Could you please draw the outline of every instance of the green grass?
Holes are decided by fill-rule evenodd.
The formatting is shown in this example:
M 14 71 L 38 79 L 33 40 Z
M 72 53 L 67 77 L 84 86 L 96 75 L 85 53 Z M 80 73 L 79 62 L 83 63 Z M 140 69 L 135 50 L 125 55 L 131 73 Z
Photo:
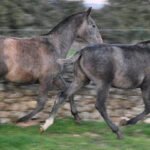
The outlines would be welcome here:
M 70 49 L 67 54 L 67 57 L 73 57 L 76 52 L 76 50 L 72 49 Z
M 67 118 L 69 119 L 57 119 L 54 124 L 54 125 L 49 128 L 44 134 L 39 134 L 39 126 L 28 127 L 26 128 L 17 127 L 14 125 L 0 125 L 0 150 L 150 150 L 150 125 L 146 124 L 139 124 L 132 126 L 128 126 L 121 128 L 124 134 L 124 140 L 117 140 L 116 137 L 110 130 L 105 123 L 101 122 L 88 121 L 84 121 L 79 125 L 75 123 L 73 119 Z

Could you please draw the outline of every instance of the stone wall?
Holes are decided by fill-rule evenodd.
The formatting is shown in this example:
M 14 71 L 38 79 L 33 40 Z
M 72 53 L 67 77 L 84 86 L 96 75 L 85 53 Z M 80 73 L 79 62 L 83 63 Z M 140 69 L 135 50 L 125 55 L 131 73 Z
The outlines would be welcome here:
M 1 81 L 0 84 L 0 123 L 6 123 L 15 121 L 18 118 L 26 114 L 32 110 L 36 105 L 36 99 L 38 92 L 38 84 L 28 85 L 20 85 L 22 86 L 15 85 L 11 83 L 3 83 L 6 81 Z M 122 117 L 130 118 L 141 112 L 143 109 L 143 102 L 141 99 L 141 93 L 139 89 L 131 90 L 123 90 L 111 88 L 110 91 L 109 98 L 107 102 L 108 113 L 113 120 L 114 121 L 118 123 Z M 86 119 L 97 120 L 102 119 L 100 115 L 95 108 L 95 104 L 96 94 L 95 87 L 91 82 L 91 84 L 85 87 L 81 90 L 75 95 L 75 100 L 79 114 L 82 119 Z M 47 118 L 55 99 L 58 92 L 58 90 L 54 90 L 49 92 L 48 101 L 43 111 L 41 112 L 33 118 L 40 122 L 41 121 Z M 70 106 L 67 102 L 60 110 L 58 116 L 61 117 L 71 116 L 70 110 Z M 67 72 L 64 76 L 64 77 L 68 82 L 72 80 L 73 77 L 72 72 L 72 65 L 70 65 L 66 67 Z

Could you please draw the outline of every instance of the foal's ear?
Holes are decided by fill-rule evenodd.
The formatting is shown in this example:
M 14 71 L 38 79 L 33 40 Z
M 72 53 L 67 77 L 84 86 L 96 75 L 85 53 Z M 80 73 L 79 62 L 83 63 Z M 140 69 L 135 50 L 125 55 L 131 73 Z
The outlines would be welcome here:
M 86 13 L 87 18 L 90 14 L 92 9 L 92 8 L 91 6 L 89 9 L 88 7 L 88 11 L 87 9 Z

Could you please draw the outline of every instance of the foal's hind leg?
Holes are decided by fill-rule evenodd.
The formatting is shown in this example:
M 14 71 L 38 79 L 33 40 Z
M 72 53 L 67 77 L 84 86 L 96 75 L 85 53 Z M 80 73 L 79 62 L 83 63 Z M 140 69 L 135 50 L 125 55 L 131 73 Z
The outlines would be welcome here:
M 76 122 L 76 123 L 80 123 L 81 119 L 78 113 L 76 105 L 74 100 L 74 96 L 73 95 L 69 97 L 69 101 L 72 115 L 73 115 Z
M 145 107 L 144 111 L 135 117 L 130 119 L 131 120 L 127 121 L 125 125 L 132 124 L 136 124 L 138 121 L 143 119 L 146 115 L 150 113 L 150 79 L 149 81 L 145 81 L 142 86 L 141 88 L 142 92 L 143 99 L 145 106 Z
M 37 105 L 35 109 L 31 112 L 23 117 L 17 120 L 17 122 L 23 122 L 27 121 L 33 117 L 35 115 L 42 110 L 43 110 L 43 109 L 48 98 L 48 91 L 52 85 L 53 78 L 49 77 L 45 77 L 40 80 L 39 95 L 37 101 Z
M 54 105 L 50 114 L 50 117 L 46 120 L 44 125 L 41 126 L 41 130 L 42 132 L 46 130 L 49 126 L 53 124 L 54 120 L 55 117 L 57 112 L 58 112 L 58 109 L 68 100 L 66 99 L 70 99 L 70 97 L 74 95 L 78 90 L 86 84 L 90 82 L 89 81 L 86 77 L 82 76 L 83 77 L 79 76 L 76 76 L 75 80 L 71 84 L 67 89 L 67 90 L 64 91 L 60 93 L 57 100 L 56 100 Z M 79 75 L 79 70 L 78 73 Z
M 99 86 L 97 91 L 97 95 L 96 108 L 100 113 L 108 125 L 111 129 L 117 136 L 120 140 L 122 137 L 123 137 L 121 132 L 120 132 L 118 127 L 112 122 L 108 116 L 106 109 L 105 103 L 108 95 L 109 85 L 105 84 L 104 84 L 100 86 Z
M 69 100 L 71 111 L 72 115 L 73 115 L 76 122 L 79 123 L 80 121 L 80 117 L 79 117 L 78 113 L 74 99 L 74 98 L 72 95 Z M 56 86 L 64 91 L 66 88 L 67 90 L 68 85 L 69 86 L 66 81 L 61 77 L 63 76 L 59 76 L 56 81 L 55 79 L 54 82 L 54 83 Z

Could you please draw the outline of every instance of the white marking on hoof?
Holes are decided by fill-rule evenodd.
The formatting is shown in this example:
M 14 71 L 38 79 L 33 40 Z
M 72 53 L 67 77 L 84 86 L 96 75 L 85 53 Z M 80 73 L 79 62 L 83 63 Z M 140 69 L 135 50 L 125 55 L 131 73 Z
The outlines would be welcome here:
M 46 130 L 47 130 L 48 127 L 52 125 L 54 121 L 54 117 L 52 117 L 48 118 L 45 122 L 44 125 L 41 125 L 40 131 L 43 132 Z

